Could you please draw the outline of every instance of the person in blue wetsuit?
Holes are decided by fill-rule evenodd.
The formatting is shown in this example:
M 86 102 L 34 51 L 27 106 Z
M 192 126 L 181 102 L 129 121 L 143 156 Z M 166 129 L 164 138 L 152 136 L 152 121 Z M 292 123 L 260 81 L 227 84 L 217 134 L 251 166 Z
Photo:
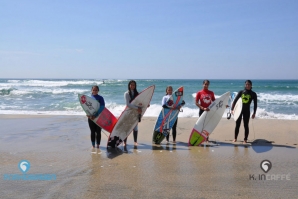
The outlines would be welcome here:
M 92 93 L 91 97 L 98 101 L 100 103 L 100 107 L 96 114 L 91 116 L 87 115 L 88 119 L 88 122 L 91 133 L 91 139 L 92 147 L 95 148 L 95 140 L 98 149 L 100 144 L 101 138 L 101 127 L 100 127 L 92 121 L 94 119 L 100 114 L 105 107 L 105 102 L 103 97 L 99 95 L 98 96 L 99 88 L 98 86 L 93 86 L 91 90 L 92 92 Z
M 256 112 L 257 108 L 257 94 L 253 91 L 252 90 L 252 84 L 251 80 L 246 80 L 245 83 L 245 89 L 238 92 L 238 93 L 234 100 L 231 109 L 233 114 L 233 110 L 237 101 L 241 96 L 242 100 L 242 111 L 239 117 L 236 122 L 235 130 L 235 134 L 233 142 L 236 142 L 238 136 L 242 118 L 243 118 L 244 128 L 245 130 L 244 143 L 247 143 L 247 141 L 249 133 L 249 127 L 250 111 L 250 107 L 252 100 L 254 103 L 254 107 L 252 117 L 253 120 L 255 117 Z

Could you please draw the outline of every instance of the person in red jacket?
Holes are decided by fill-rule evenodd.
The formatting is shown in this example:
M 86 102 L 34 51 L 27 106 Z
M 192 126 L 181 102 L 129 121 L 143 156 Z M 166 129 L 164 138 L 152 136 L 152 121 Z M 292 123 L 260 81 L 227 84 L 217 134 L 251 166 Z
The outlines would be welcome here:
M 213 92 L 208 89 L 210 84 L 210 81 L 208 80 L 204 80 L 203 83 L 203 89 L 197 92 L 196 96 L 195 101 L 196 106 L 200 108 L 199 115 L 200 116 L 202 115 L 204 111 L 209 111 L 210 109 L 208 108 L 213 101 L 215 101 L 215 96 Z M 210 137 L 207 137 L 207 142 L 209 138 Z

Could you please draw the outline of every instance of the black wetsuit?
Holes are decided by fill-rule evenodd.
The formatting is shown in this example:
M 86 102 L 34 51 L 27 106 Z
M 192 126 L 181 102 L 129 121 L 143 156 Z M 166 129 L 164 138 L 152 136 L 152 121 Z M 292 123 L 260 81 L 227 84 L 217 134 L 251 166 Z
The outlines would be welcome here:
M 243 116 L 244 127 L 245 129 L 245 136 L 244 138 L 245 142 L 248 138 L 249 132 L 249 128 L 250 110 L 250 105 L 253 100 L 254 102 L 254 114 L 256 113 L 257 107 L 257 95 L 254 91 L 244 89 L 246 90 L 243 90 L 239 91 L 233 102 L 231 110 L 233 110 L 235 105 L 237 101 L 241 96 L 242 100 L 242 111 L 239 117 L 236 122 L 235 133 L 235 137 L 233 138 L 237 139 L 239 133 L 239 129 L 241 124 L 241 120 Z
M 88 117 L 88 122 L 91 133 L 91 141 L 93 146 L 95 146 L 95 138 L 96 140 L 96 144 L 99 145 L 100 145 L 101 139 L 101 131 L 102 129 L 90 119 Z

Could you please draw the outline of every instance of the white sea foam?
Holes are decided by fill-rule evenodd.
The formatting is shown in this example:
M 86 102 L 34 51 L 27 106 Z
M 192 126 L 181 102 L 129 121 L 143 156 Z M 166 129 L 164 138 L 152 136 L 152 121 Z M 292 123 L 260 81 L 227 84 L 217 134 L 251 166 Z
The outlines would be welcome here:
M 15 110 L 19 108 L 20 107 L 14 106 L 6 106 L 0 105 L 0 114 L 18 114 L 41 115 L 85 115 L 84 111 L 82 110 L 81 106 L 75 106 L 71 108 L 69 107 L 64 107 L 65 110 L 61 111 L 48 111 L 44 110 L 45 108 L 46 107 L 41 107 L 39 111 L 19 110 Z M 289 115 L 285 114 L 279 114 L 272 112 L 265 111 L 265 109 L 259 108 L 258 109 L 256 115 L 256 119 L 273 119 L 294 120 L 298 120 L 298 115 L 293 114 Z M 179 117 L 187 118 L 192 117 L 198 117 L 198 114 L 199 110 L 197 109 L 193 109 L 186 106 L 182 107 L 183 112 L 179 112 Z M 161 110 L 161 106 L 156 104 L 152 104 L 147 109 L 144 115 L 146 117 L 157 117 L 159 114 Z M 108 108 L 116 117 L 120 116 L 125 107 L 125 105 L 117 105 L 114 103 L 109 103 L 111 104 L 106 104 L 106 108 Z M 222 117 L 226 119 L 229 109 L 226 109 L 226 110 Z M 15 109 L 13 110 L 4 110 L 6 109 Z M 59 104 L 55 104 L 55 106 L 59 106 Z
M 58 81 L 52 80 L 10 80 L 6 82 L 8 83 L 1 83 L 0 86 L 3 87 L 21 87 L 19 86 L 26 87 L 24 86 L 33 87 L 59 87 L 71 85 L 92 85 L 94 84 L 99 85 L 103 83 L 103 81 L 101 80 L 74 80 L 76 81 L 70 80 L 56 80 Z
M 298 95 L 286 94 L 279 94 L 263 93 L 259 93 L 258 96 L 258 100 L 262 102 L 271 103 L 279 103 L 286 104 L 295 103 L 295 101 L 297 105 L 298 101 Z

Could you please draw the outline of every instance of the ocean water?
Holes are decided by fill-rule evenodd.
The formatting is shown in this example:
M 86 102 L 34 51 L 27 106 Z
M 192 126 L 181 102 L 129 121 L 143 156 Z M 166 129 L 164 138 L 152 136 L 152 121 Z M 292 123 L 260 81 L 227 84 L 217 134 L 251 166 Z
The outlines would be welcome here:
M 125 107 L 124 92 L 128 89 L 128 85 L 129 80 L 125 79 L 121 80 L 113 79 L 0 79 L 0 114 L 36 114 L 59 115 L 85 115 L 78 101 L 78 94 L 83 94 L 90 95 L 92 85 L 98 85 L 100 89 L 99 94 L 103 96 L 105 100 L 106 106 L 115 116 L 119 116 Z M 257 117 L 261 119 L 275 119 L 298 120 L 298 80 L 252 80 L 253 84 L 253 90 L 258 94 L 258 102 Z M 162 98 L 165 94 L 165 90 L 168 85 L 172 86 L 175 91 L 179 86 L 184 86 L 184 99 L 186 104 L 178 117 L 198 117 L 198 108 L 194 105 L 194 100 L 196 92 L 202 89 L 202 80 L 163 79 L 142 79 L 137 81 L 137 89 L 139 92 L 151 85 L 155 85 L 155 91 L 150 104 L 144 116 L 157 117 L 161 109 L 161 102 Z M 240 91 L 244 88 L 244 80 L 210 80 L 210 84 L 209 89 L 213 91 L 217 97 L 228 91 L 232 93 Z M 250 108 L 253 109 L 253 102 Z M 222 117 L 226 117 L 225 113 Z

